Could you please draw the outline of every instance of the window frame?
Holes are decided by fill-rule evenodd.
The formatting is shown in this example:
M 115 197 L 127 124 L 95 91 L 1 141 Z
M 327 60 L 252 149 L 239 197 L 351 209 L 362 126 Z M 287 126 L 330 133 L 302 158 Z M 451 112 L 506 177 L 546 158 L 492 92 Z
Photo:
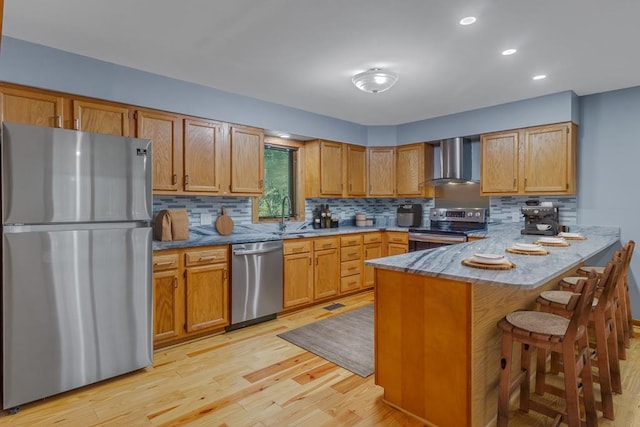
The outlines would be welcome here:
M 265 148 L 268 146 L 281 147 L 287 149 L 291 149 L 295 150 L 294 156 L 293 173 L 293 190 L 295 200 L 292 201 L 297 212 L 293 212 L 291 216 L 289 217 L 291 221 L 304 221 L 305 217 L 305 211 L 303 194 L 304 194 L 303 166 L 304 150 L 304 143 L 300 141 L 285 139 L 269 136 L 265 136 L 264 141 Z M 252 223 L 270 223 L 280 221 L 280 218 L 267 218 L 261 219 L 259 216 L 259 198 L 262 196 L 254 196 L 252 204 Z

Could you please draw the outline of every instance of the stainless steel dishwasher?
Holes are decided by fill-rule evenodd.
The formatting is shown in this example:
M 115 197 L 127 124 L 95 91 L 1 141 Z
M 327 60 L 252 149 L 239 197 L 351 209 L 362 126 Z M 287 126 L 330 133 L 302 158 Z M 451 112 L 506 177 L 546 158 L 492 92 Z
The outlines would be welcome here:
M 268 242 L 249 243 L 232 245 L 231 282 L 231 325 L 225 329 L 231 330 L 268 320 L 275 319 L 277 313 L 283 310 L 283 256 L 282 241 L 266 241 Z

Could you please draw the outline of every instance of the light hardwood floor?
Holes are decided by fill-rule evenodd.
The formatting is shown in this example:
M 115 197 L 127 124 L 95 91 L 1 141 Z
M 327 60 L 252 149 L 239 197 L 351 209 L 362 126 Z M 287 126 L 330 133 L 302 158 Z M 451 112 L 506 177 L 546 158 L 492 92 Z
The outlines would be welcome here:
M 329 316 L 357 308 L 373 302 L 373 294 L 368 292 L 339 300 L 345 307 L 330 312 L 319 306 L 288 315 L 270 322 L 156 352 L 152 367 L 23 406 L 16 415 L 0 415 L 0 425 L 113 426 L 175 425 L 214 426 L 420 426 L 417 421 L 388 406 L 381 401 L 382 389 L 374 385 L 373 375 L 364 379 L 278 338 L 277 334 Z M 622 363 L 624 395 L 615 396 L 616 422 L 599 419 L 603 426 L 640 426 L 640 339 L 634 339 L 627 360 Z M 531 426 L 548 425 L 548 419 L 531 414 L 520 414 L 514 408 L 511 425 Z

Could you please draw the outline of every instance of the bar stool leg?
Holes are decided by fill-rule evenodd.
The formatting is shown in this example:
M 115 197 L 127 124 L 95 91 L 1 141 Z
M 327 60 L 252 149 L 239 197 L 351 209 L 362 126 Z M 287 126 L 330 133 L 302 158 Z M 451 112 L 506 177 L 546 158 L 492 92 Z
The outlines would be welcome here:
M 501 365 L 499 388 L 497 426 L 500 427 L 506 427 L 508 424 L 509 412 L 511 381 L 512 348 L 513 344 L 511 333 L 505 331 L 503 333 Z
M 531 369 L 530 371 L 531 359 L 531 346 L 528 344 L 521 344 L 521 371 L 524 375 L 521 382 L 520 387 L 520 410 L 524 412 L 529 412 L 530 394 L 530 377 Z
M 582 356 L 584 365 L 582 371 L 581 376 L 583 388 L 583 396 L 585 411 L 586 425 L 589 427 L 598 425 L 597 413 L 596 412 L 594 388 L 593 381 L 592 370 L 588 337 L 586 333 L 579 340 L 580 347 L 584 349 Z
M 593 322 L 595 331 L 596 350 L 601 397 L 602 411 L 605 418 L 613 420 L 614 418 L 613 398 L 611 381 L 610 360 L 608 352 L 606 329 L 606 321 L 602 318 L 603 312 L 598 312 Z
M 543 395 L 545 391 L 546 377 L 546 365 L 547 353 L 544 348 L 538 348 L 537 351 L 536 372 L 535 385 L 535 393 L 539 395 Z

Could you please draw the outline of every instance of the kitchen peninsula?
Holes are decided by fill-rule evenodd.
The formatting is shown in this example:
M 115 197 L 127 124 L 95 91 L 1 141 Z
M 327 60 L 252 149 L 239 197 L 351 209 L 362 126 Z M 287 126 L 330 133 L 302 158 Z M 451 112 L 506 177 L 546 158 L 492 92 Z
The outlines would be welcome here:
M 375 304 L 375 361 L 376 383 L 384 388 L 384 400 L 391 405 L 418 418 L 429 425 L 446 426 L 484 426 L 491 423 L 497 411 L 501 335 L 496 325 L 500 318 L 511 311 L 535 307 L 535 299 L 541 291 L 556 287 L 559 278 L 573 274 L 587 259 L 619 244 L 620 229 L 616 227 L 572 226 L 572 231 L 580 232 L 587 240 L 570 240 L 570 247 L 548 247 L 549 255 L 541 256 L 506 254 L 516 267 L 509 270 L 488 270 L 463 266 L 460 262 L 476 253 L 504 254 L 506 248 L 516 242 L 533 243 L 537 236 L 521 235 L 515 224 L 489 226 L 486 239 L 472 242 L 367 261 L 367 265 L 374 266 L 376 273 Z

